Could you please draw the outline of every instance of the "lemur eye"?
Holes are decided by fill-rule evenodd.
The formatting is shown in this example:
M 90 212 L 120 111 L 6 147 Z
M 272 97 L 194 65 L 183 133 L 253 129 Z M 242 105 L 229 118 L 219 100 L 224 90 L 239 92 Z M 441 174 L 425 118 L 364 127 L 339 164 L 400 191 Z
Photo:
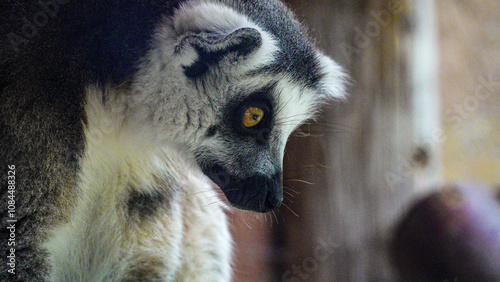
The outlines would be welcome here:
M 264 112 L 265 111 L 260 108 L 256 107 L 248 107 L 245 112 L 243 116 L 243 123 L 245 127 L 250 128 L 255 126 L 259 124 L 262 120 L 264 116 Z
M 237 107 L 232 108 L 230 114 L 232 115 L 228 118 L 232 121 L 235 130 L 242 135 L 258 137 L 263 129 L 270 129 L 272 125 L 272 119 L 273 115 L 271 102 L 263 92 L 250 95 L 247 99 L 240 102 Z

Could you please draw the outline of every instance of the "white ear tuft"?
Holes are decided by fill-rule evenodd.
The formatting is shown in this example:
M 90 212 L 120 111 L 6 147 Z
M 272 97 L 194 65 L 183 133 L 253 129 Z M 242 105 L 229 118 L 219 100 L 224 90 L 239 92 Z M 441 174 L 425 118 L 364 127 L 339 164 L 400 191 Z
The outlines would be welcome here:
M 344 100 L 346 97 L 346 84 L 348 77 L 341 67 L 326 55 L 320 54 L 319 57 L 321 72 L 323 76 L 320 81 L 319 85 L 319 89 L 320 93 L 324 98 L 329 99 L 335 99 Z
M 252 26 L 245 16 L 226 6 L 220 4 L 210 3 L 201 3 L 197 1 L 193 1 L 181 6 L 174 14 L 174 28 L 177 34 L 181 35 L 189 31 L 195 32 L 210 31 L 230 31 L 241 27 Z

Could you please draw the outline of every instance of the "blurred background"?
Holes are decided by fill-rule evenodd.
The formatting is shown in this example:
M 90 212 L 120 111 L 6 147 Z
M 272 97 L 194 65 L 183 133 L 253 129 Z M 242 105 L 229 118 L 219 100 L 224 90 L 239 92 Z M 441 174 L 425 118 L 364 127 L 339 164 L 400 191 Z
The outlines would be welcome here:
M 440 193 L 443 187 L 456 183 L 482 191 L 477 201 L 469 200 L 468 192 L 455 192 L 423 205 L 432 217 L 437 212 L 444 216 L 444 222 L 455 222 L 453 211 L 464 212 L 454 226 L 466 226 L 484 221 L 490 228 L 489 262 L 492 267 L 486 280 L 497 281 L 500 270 L 500 217 L 495 217 L 499 207 L 488 201 L 500 192 L 500 1 L 458 0 L 383 0 L 288 0 L 288 4 L 308 29 L 320 48 L 346 69 L 351 78 L 348 101 L 327 106 L 317 123 L 304 125 L 289 142 L 285 160 L 284 191 L 285 201 L 280 210 L 264 216 L 232 210 L 230 214 L 235 243 L 234 281 L 394 281 L 411 279 L 408 269 L 398 271 L 398 257 L 392 253 L 395 237 L 406 238 L 399 244 L 410 245 L 419 228 L 412 226 L 409 233 L 400 232 L 406 214 L 412 214 L 414 204 L 431 193 Z M 480 205 L 492 204 L 477 221 L 467 221 L 468 206 Z M 450 213 L 441 212 L 452 197 L 456 201 L 457 195 L 462 195 L 467 203 L 463 208 L 453 206 Z M 448 239 L 438 225 L 435 229 L 454 249 L 456 236 Z M 439 279 L 431 274 L 414 279 Z M 413 217 L 423 219 L 420 223 L 433 222 L 429 217 Z M 469 276 L 460 275 L 444 278 L 451 280 Z M 455 255 L 454 260 L 471 261 Z

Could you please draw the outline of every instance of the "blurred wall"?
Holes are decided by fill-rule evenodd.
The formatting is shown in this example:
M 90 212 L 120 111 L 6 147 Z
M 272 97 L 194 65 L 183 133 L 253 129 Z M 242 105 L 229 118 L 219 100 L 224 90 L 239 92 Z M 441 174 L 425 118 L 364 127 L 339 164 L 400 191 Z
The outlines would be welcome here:
M 500 84 L 500 1 L 458 0 L 445 0 L 435 1 L 437 15 L 439 52 L 436 52 L 440 88 L 442 137 L 435 140 L 432 146 L 443 152 L 426 151 L 415 138 L 415 121 L 411 118 L 413 111 L 411 76 L 409 55 L 412 51 L 415 19 L 410 15 L 416 1 L 289 0 L 287 1 L 309 29 L 322 49 L 348 70 L 352 78 L 349 90 L 350 97 L 348 103 L 338 103 L 326 109 L 318 124 L 302 127 L 303 137 L 291 137 L 285 160 L 285 206 L 275 213 L 259 217 L 235 211 L 233 218 L 236 248 L 235 281 L 392 281 L 398 278 L 389 261 L 385 248 L 394 223 L 422 191 L 414 188 L 420 176 L 433 178 L 441 166 L 444 181 L 470 180 L 483 182 L 489 191 L 500 190 Z M 390 11 L 389 23 L 363 43 L 358 31 L 370 26 L 381 11 Z M 397 178 L 393 186 L 386 176 L 388 172 Z M 356 47 L 346 51 L 345 46 Z
M 492 0 L 483 1 L 475 0 L 442 0 L 436 1 L 439 13 L 440 41 L 440 79 L 442 103 L 442 120 L 443 128 L 446 138 L 442 144 L 444 175 L 447 181 L 480 181 L 490 190 L 500 191 L 500 1 Z

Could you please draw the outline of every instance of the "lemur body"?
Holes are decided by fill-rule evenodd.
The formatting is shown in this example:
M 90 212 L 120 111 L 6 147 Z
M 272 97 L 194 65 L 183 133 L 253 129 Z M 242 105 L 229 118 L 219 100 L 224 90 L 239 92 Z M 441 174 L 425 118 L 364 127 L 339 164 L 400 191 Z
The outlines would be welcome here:
M 280 2 L 270 0 L 262 1 L 201 0 L 193 1 L 51 1 L 34 4 L 28 1 L 7 1 L 1 11 L 0 130 L 2 180 L 6 177 L 9 166 L 14 165 L 16 176 L 16 275 L 11 277 L 4 262 L 0 267 L 0 278 L 23 280 L 90 281 L 144 280 L 151 281 L 230 281 L 231 241 L 219 192 L 219 188 L 230 204 L 238 208 L 262 212 L 270 211 L 282 204 L 281 165 L 286 140 L 293 130 L 316 112 L 319 104 L 327 98 L 342 98 L 342 72 L 335 63 L 314 48 L 293 16 Z M 6 239 L 7 185 L 1 184 L 2 238 Z M 47 20 L 40 25 L 41 10 L 46 14 Z M 2 255 L 11 251 L 2 241 Z M 37 27 L 25 16 L 32 14 Z M 37 32 L 26 33 L 31 24 Z

